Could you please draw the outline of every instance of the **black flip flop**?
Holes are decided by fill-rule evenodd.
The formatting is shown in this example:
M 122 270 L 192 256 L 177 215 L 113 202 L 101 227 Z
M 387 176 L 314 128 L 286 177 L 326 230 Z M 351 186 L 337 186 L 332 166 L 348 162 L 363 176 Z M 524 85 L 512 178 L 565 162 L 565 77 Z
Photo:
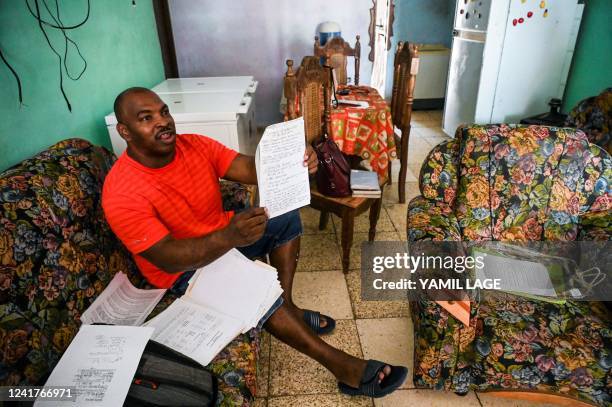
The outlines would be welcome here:
M 330 333 L 334 330 L 336 325 L 336 321 L 332 318 L 326 315 L 322 315 L 320 312 L 309 310 L 304 310 L 303 319 L 307 326 L 308 326 L 318 335 L 322 335 Z M 326 326 L 321 327 L 321 317 L 323 317 L 327 322 Z
M 401 386 L 407 377 L 408 369 L 402 366 L 394 366 L 375 360 L 368 360 L 359 387 L 355 388 L 347 385 L 341 382 L 338 383 L 339 391 L 350 396 L 357 396 L 361 395 L 376 398 L 382 397 L 391 393 Z M 379 384 L 379 373 L 383 370 L 385 366 L 391 367 L 391 371 Z

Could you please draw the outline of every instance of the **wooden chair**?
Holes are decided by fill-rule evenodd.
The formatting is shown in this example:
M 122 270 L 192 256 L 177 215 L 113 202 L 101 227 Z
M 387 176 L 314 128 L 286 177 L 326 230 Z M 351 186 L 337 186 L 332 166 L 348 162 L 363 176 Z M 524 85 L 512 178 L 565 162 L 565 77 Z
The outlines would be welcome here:
M 324 46 L 320 45 L 318 36 L 315 37 L 314 50 L 314 56 L 324 58 L 324 65 L 330 66 L 335 69 L 338 84 L 343 85 L 347 85 L 347 57 L 351 56 L 354 57 L 355 68 L 354 79 L 354 84 L 359 85 L 360 50 L 360 36 L 356 35 L 356 41 L 354 49 L 340 37 L 334 37 L 328 40 Z
M 284 79 L 284 89 L 287 100 L 287 108 L 284 120 L 292 120 L 300 116 L 304 118 L 307 143 L 312 143 L 318 140 L 325 134 L 329 134 L 331 126 L 330 120 L 331 102 L 331 73 L 329 68 L 321 67 L 317 57 L 307 56 L 303 60 L 296 74 L 293 68 L 293 60 L 287 60 L 287 72 Z M 337 198 L 326 196 L 318 192 L 315 185 L 311 185 L 311 207 L 321 212 L 319 223 L 319 230 L 325 229 L 329 220 L 329 214 L 333 213 L 340 217 L 342 222 L 341 242 L 342 250 L 342 269 L 347 274 L 349 267 L 351 246 L 353 241 L 354 223 L 355 217 L 369 209 L 370 228 L 368 236 L 369 242 L 375 239 L 376 227 L 382 204 L 382 198 L 373 198 L 351 197 Z M 387 179 L 378 179 L 382 190 Z
M 414 91 L 418 69 L 418 46 L 414 44 L 406 42 L 399 42 L 396 51 L 394 61 L 394 71 L 391 112 L 394 128 L 400 129 L 401 135 L 394 133 L 396 144 L 397 152 L 400 159 L 400 169 L 398 187 L 399 203 L 405 203 L 405 188 L 408 154 L 409 139 L 411 127 L 411 118 L 414 96 Z M 388 168 L 388 183 L 391 185 L 392 163 L 390 160 Z

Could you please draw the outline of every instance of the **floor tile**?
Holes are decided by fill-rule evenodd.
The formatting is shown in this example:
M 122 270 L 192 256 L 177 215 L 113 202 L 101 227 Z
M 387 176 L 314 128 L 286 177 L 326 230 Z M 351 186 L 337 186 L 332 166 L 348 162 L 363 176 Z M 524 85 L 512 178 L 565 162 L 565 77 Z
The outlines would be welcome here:
M 435 122 L 438 126 L 442 126 L 443 111 L 441 110 L 428 110 L 427 113 L 431 120 L 431 121 Z
M 267 407 L 268 405 L 267 399 L 265 398 L 256 397 L 252 405 L 254 407 Z
M 257 362 L 257 381 L 256 388 L 258 397 L 267 397 L 269 390 L 269 377 L 270 359 L 271 337 L 269 333 L 262 330 L 260 338 L 260 353 Z
M 315 310 L 330 316 L 335 319 L 352 319 L 353 315 L 346 283 L 342 271 L 337 270 L 335 271 L 323 271 L 315 273 L 296 273 L 294 280 L 293 291 L 293 297 L 295 304 L 304 309 L 308 309 Z
M 362 348 L 364 359 L 372 359 L 379 360 L 392 365 L 401 366 L 406 366 L 409 370 L 408 377 L 401 387 L 405 389 L 413 388 L 413 355 L 414 349 L 413 326 L 411 318 L 404 318 L 357 319 L 356 323 Z
M 323 394 L 319 395 L 306 395 L 294 396 L 274 397 L 269 399 L 268 406 L 271 407 L 335 407 L 340 406 L 345 407 L 368 407 L 372 406 L 372 399 L 364 397 L 351 397 L 339 394 Z
M 401 164 L 399 158 L 398 160 L 394 160 L 392 163 L 392 180 L 394 183 L 399 181 L 399 173 L 401 168 Z M 418 174 L 415 175 L 411 170 L 409 166 L 407 166 L 406 177 L 406 182 L 414 182 L 418 180 Z
M 351 246 L 349 258 L 349 270 L 360 269 L 361 265 L 361 249 L 362 243 L 368 241 L 368 233 L 361 233 L 355 232 L 353 235 L 353 242 Z M 399 241 L 400 238 L 396 231 L 391 232 L 377 232 L 375 237 L 375 241 Z M 339 250 L 341 250 L 341 235 L 337 234 L 337 239 Z
M 270 390 L 270 396 L 298 395 L 303 394 L 338 393 L 337 383 L 333 375 L 325 368 L 314 360 L 274 338 L 272 340 Z M 339 320 L 333 334 L 320 337 L 331 345 L 357 357 L 361 358 L 362 354 L 355 321 L 351 320 Z
M 301 240 L 300 257 L 298 262 L 297 271 L 313 271 L 336 270 L 341 269 L 340 249 L 336 240 L 335 234 L 319 234 L 315 235 L 302 235 Z
M 322 230 L 318 229 L 319 223 L 320 211 L 318 211 L 309 207 L 305 207 L 300 209 L 300 215 L 302 222 L 304 234 L 330 234 L 335 232 L 334 226 L 332 222 L 328 222 L 326 229 Z
M 398 185 L 399 184 L 395 183 L 390 186 L 386 187 L 383 193 L 383 207 L 387 207 L 391 205 L 399 204 L 399 196 Z M 409 203 L 411 199 L 420 194 L 419 186 L 417 182 L 407 182 L 405 188 L 406 199 L 406 203 Z M 395 227 L 396 224 L 393 218 L 390 217 L 392 216 L 389 212 L 388 214 Z
M 417 406 L 440 407 L 479 407 L 480 405 L 474 393 L 470 392 L 465 396 L 458 396 L 450 392 L 431 390 L 415 389 L 413 390 L 399 390 L 385 397 L 374 400 L 374 406 L 379 407 Z
M 355 218 L 354 223 L 354 232 L 359 233 L 368 232 L 370 227 L 369 214 L 369 210 Z M 396 231 L 393 224 L 386 213 L 382 209 L 377 222 L 376 232 L 385 232 Z M 337 216 L 332 214 L 331 218 L 333 219 L 334 227 L 338 232 L 336 233 L 340 235 L 342 228 L 342 223 L 341 218 Z
M 530 401 L 522 400 L 518 400 L 506 398 L 498 397 L 492 394 L 478 393 L 477 395 L 483 407 L 550 407 L 554 407 L 558 405 L 556 405 L 545 403 L 538 403 Z
M 365 301 L 361 299 L 361 282 L 360 271 L 356 270 L 345 275 L 355 318 L 377 318 L 400 317 L 409 317 L 409 303 L 406 301 Z
M 406 203 L 404 204 L 394 203 L 396 204 L 384 204 L 384 208 L 387 212 L 398 233 L 399 239 L 403 241 L 406 240 L 406 220 L 409 202 L 416 196 L 419 194 L 419 190 L 413 187 L 406 190 Z

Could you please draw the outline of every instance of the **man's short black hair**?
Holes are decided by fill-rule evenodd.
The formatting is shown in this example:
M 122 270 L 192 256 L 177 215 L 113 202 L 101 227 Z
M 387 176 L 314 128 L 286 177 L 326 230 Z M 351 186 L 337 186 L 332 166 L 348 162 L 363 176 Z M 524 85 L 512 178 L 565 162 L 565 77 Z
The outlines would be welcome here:
M 147 92 L 151 92 L 151 90 L 143 87 L 131 87 L 121 92 L 116 98 L 114 102 L 114 112 L 118 122 L 122 123 L 124 118 L 123 113 L 123 103 L 127 96 L 133 93 Z

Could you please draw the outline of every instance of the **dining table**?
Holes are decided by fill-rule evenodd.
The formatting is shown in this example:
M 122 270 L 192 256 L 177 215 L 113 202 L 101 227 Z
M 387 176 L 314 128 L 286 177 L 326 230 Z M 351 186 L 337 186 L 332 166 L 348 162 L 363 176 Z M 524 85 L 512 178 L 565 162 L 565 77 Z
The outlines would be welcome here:
M 382 177 L 386 178 L 390 159 L 395 159 L 397 156 L 391 112 L 386 102 L 376 89 L 368 86 L 340 85 L 336 91 L 337 105 L 331 109 L 330 115 L 331 129 L 331 136 L 342 152 L 348 155 L 361 157 L 363 166 L 376 172 Z M 354 102 L 358 102 L 362 106 L 356 106 Z

